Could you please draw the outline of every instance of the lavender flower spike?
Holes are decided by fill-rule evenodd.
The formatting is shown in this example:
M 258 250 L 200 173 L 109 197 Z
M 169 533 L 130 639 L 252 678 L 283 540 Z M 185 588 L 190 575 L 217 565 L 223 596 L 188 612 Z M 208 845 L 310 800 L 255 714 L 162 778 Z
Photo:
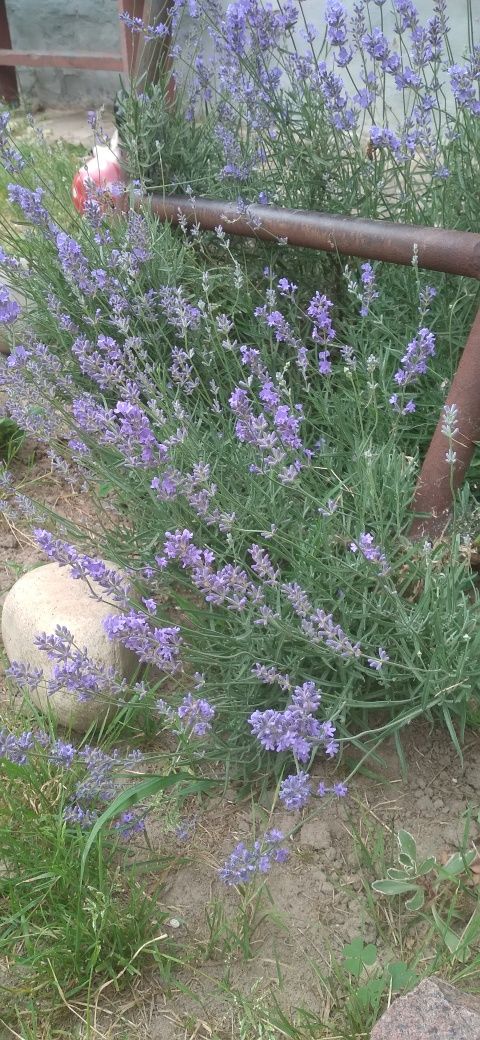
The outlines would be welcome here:
M 303 771 L 297 774 L 293 774 L 284 779 L 280 786 L 279 797 L 287 810 L 298 810 L 303 808 L 308 802 L 312 793 L 311 781 L 309 775 Z
M 260 874 L 268 873 L 274 862 L 283 863 L 287 860 L 289 853 L 287 848 L 281 844 L 284 840 L 284 836 L 281 831 L 273 829 L 265 833 L 262 841 L 255 841 L 253 847 L 249 848 L 242 842 L 238 844 L 228 858 L 223 866 L 219 871 L 219 877 L 228 886 L 242 885 L 250 883 Z
M 379 564 L 379 573 L 383 576 L 387 575 L 390 571 L 390 567 L 384 554 L 380 547 L 375 545 L 373 535 L 367 532 L 363 532 L 359 537 L 357 542 L 352 542 L 350 548 L 353 553 L 360 552 L 364 557 L 368 561 Z

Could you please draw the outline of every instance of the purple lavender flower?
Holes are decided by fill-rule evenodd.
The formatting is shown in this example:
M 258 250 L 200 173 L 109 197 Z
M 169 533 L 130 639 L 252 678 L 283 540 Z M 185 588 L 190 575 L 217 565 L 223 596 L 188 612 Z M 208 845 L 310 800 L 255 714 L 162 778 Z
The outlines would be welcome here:
M 344 5 L 337 0 L 329 0 L 325 12 L 325 18 L 327 26 L 327 36 L 331 45 L 335 47 L 343 47 L 347 40 L 348 33 L 347 26 L 347 11 Z
M 416 410 L 416 406 L 414 401 L 410 399 L 403 405 L 401 402 L 398 394 L 394 392 L 389 399 L 389 403 L 398 414 L 404 415 L 414 413 Z
M 308 639 L 314 643 L 323 643 L 330 649 L 344 659 L 358 657 L 361 652 L 359 643 L 353 644 L 340 625 L 335 622 L 332 614 L 318 607 L 308 615 L 296 611 L 301 618 L 301 629 Z
M 360 279 L 362 286 L 362 290 L 360 314 L 363 318 L 368 315 L 370 307 L 374 299 L 378 298 L 379 294 L 375 287 L 375 273 L 371 264 L 367 262 L 361 265 L 361 275 Z
M 328 794 L 333 794 L 337 797 L 345 797 L 348 793 L 348 788 L 343 782 L 338 782 L 328 787 L 324 782 L 320 782 L 315 793 L 320 798 L 324 797 Z
M 262 712 L 258 710 L 252 713 L 248 721 L 253 733 L 265 749 L 278 752 L 290 751 L 300 763 L 308 760 L 314 747 L 323 746 L 327 755 L 335 754 L 336 744 L 333 738 L 336 731 L 330 722 L 321 723 L 313 716 L 319 707 L 321 695 L 312 682 L 308 682 L 294 688 L 290 702 L 283 711 L 268 709 Z
M 189 303 L 185 300 L 182 288 L 175 288 L 168 286 L 162 286 L 159 290 L 159 299 L 162 310 L 169 324 L 175 328 L 181 335 L 185 335 L 188 330 L 198 328 L 202 318 L 202 313 L 198 307 Z
M 52 744 L 48 752 L 48 760 L 52 765 L 59 766 L 68 769 L 71 767 L 77 753 L 77 749 L 73 745 L 64 742 L 60 739 L 56 739 Z
M 2 286 L 0 288 L 0 323 L 5 325 L 15 323 L 21 312 L 21 308 L 17 301 L 11 298 L 6 288 Z
M 333 370 L 332 365 L 330 359 L 330 354 L 329 350 L 319 351 L 318 358 L 318 369 L 320 374 L 326 376 L 331 375 Z
M 125 692 L 127 687 L 126 681 L 118 677 L 113 670 L 99 664 L 91 659 L 85 649 L 81 650 L 75 646 L 73 636 L 65 626 L 56 626 L 55 632 L 50 635 L 43 633 L 35 637 L 34 644 L 55 663 L 50 677 L 45 684 L 49 696 L 65 689 L 74 694 L 80 702 L 86 701 L 97 695 L 115 695 L 120 698 Z
M 20 662 L 12 661 L 9 667 L 6 671 L 7 678 L 11 679 L 21 687 L 27 687 L 32 690 L 36 690 L 40 684 L 44 680 L 42 669 L 33 667 L 27 664 Z
M 318 689 L 313 681 L 306 681 L 301 685 L 297 685 L 294 689 L 291 698 L 292 704 L 299 708 L 304 712 L 308 714 L 316 712 L 320 706 L 321 698 L 321 693 Z
M 90 579 L 95 582 L 109 594 L 115 602 L 124 607 L 128 605 L 129 600 L 130 586 L 119 573 L 107 566 L 105 562 L 80 553 L 74 546 L 60 539 L 55 539 L 51 533 L 41 528 L 34 528 L 33 533 L 38 545 L 50 560 L 54 560 L 61 566 L 69 565 L 71 569 L 71 576 L 75 579 Z
M 373 534 L 366 532 L 362 532 L 357 541 L 351 543 L 350 548 L 353 553 L 360 552 L 367 561 L 375 563 L 379 565 L 379 573 L 383 576 L 387 575 L 390 571 L 390 567 L 388 563 L 385 555 L 381 548 L 375 544 Z
M 383 128 L 373 126 L 370 130 L 370 141 L 373 148 L 384 148 L 390 150 L 395 158 L 400 160 L 402 157 L 402 146 L 400 138 L 391 130 L 385 127 Z
M 367 660 L 368 666 L 377 671 L 380 671 L 385 663 L 387 663 L 390 659 L 388 654 L 384 648 L 380 647 L 378 649 L 378 654 L 376 658 L 368 658 Z
M 34 190 L 29 189 L 18 184 L 10 184 L 8 187 L 8 197 L 10 202 L 19 206 L 27 220 L 32 224 L 40 226 L 45 230 L 51 228 L 51 221 L 47 210 L 43 205 L 43 201 L 45 193 L 42 188 L 39 187 Z
M 294 283 L 289 281 L 287 278 L 283 277 L 278 280 L 278 289 L 281 296 L 289 297 L 293 297 L 297 290 L 298 286 Z
M 264 666 L 257 662 L 252 669 L 252 674 L 262 682 L 268 684 L 272 684 L 277 683 L 283 691 L 291 691 L 291 685 L 289 676 L 278 672 L 273 666 L 271 667 Z
M 182 637 L 178 626 L 157 627 L 150 624 L 145 615 L 132 610 L 127 614 L 113 614 L 106 618 L 103 623 L 108 637 L 113 640 L 118 640 L 128 649 L 135 653 L 140 662 L 151 664 L 157 667 L 163 672 L 174 673 L 179 669 L 180 665 L 179 655 L 182 643 Z
M 219 877 L 227 886 L 243 885 L 251 883 L 260 874 L 267 874 L 274 863 L 284 863 L 288 857 L 289 852 L 287 848 L 281 844 L 284 840 L 284 834 L 278 830 L 271 830 L 264 835 L 263 841 L 257 840 L 250 849 L 242 842 L 237 845 L 219 871 Z
M 67 279 L 82 292 L 88 295 L 93 295 L 96 291 L 96 286 L 95 282 L 92 278 L 89 268 L 88 262 L 78 242 L 61 230 L 56 237 L 56 244 L 59 260 L 64 274 Z
M 396 382 L 399 386 L 404 386 L 414 380 L 420 375 L 425 374 L 427 370 L 427 362 L 430 357 L 434 356 L 435 352 L 435 335 L 427 328 L 421 328 L 415 337 L 408 345 L 407 350 L 401 361 L 403 366 L 395 373 L 394 378 Z
M 190 693 L 184 697 L 177 711 L 177 715 L 180 721 L 182 729 L 188 734 L 200 737 L 205 735 L 211 728 L 211 724 L 215 714 L 215 709 L 207 700 L 200 698 L 196 698 Z
M 313 322 L 312 338 L 320 343 L 325 344 L 335 338 L 335 331 L 333 328 L 330 313 L 333 303 L 324 295 L 322 295 L 317 291 L 311 300 L 307 309 L 307 313 Z
M 304 808 L 311 796 L 312 792 L 311 780 L 309 774 L 304 772 L 300 772 L 297 774 L 293 774 L 284 779 L 280 786 L 279 797 L 287 810 L 298 810 Z
M 34 748 L 35 742 L 35 735 L 30 731 L 24 731 L 20 735 L 16 736 L 3 727 L 0 731 L 0 757 L 18 765 L 26 765 L 28 762 L 28 753 Z
M 252 570 L 264 581 L 269 584 L 273 585 L 277 584 L 279 575 L 279 570 L 273 565 L 267 552 L 256 544 L 252 544 L 249 550 L 250 555 L 252 558 Z
M 115 831 L 116 830 L 124 841 L 128 841 L 135 836 L 145 831 L 145 821 L 139 810 L 137 811 L 125 811 L 117 818 L 113 825 Z
M 466 109 L 476 116 L 480 116 L 480 100 L 478 90 L 478 84 L 480 80 L 479 70 L 475 68 L 474 62 L 470 62 L 470 67 L 456 64 L 448 68 L 453 94 L 459 106 Z

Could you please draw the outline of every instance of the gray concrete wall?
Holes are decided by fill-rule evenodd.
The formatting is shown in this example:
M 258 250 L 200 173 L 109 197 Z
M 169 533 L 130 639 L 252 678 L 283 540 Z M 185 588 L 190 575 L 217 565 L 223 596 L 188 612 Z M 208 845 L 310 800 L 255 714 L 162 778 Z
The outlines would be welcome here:
M 120 47 L 117 0 L 7 0 L 6 4 L 13 47 L 24 50 L 68 52 L 112 52 L 118 54 Z M 72 69 L 42 68 L 38 69 L 17 69 L 17 76 L 22 95 L 26 102 L 37 102 L 47 107 L 68 108 L 79 106 L 96 107 L 105 102 L 111 102 L 119 85 L 119 73 Z

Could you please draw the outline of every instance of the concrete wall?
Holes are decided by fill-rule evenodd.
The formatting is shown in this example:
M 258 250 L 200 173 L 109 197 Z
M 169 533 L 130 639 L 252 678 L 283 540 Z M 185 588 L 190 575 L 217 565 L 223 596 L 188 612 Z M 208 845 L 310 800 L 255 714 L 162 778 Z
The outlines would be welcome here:
M 119 52 L 119 33 L 117 0 L 6 0 L 13 45 L 21 49 L 103 51 Z M 18 70 L 21 89 L 27 102 L 35 100 L 46 106 L 63 107 L 82 105 L 94 107 L 112 100 L 119 83 L 118 73 L 94 72 L 70 69 Z M 448 5 L 451 29 L 450 38 L 456 59 L 460 58 L 467 45 L 467 0 L 448 0 Z M 304 0 L 303 9 L 307 20 L 322 26 L 323 20 L 324 0 Z M 422 19 L 426 20 L 432 14 L 433 0 L 416 0 Z M 480 41 L 480 0 L 472 0 L 476 39 Z M 387 35 L 391 36 L 392 18 L 388 11 L 392 3 L 388 0 L 383 9 Z M 373 18 L 380 19 L 380 9 L 371 2 L 370 9 Z M 352 11 L 354 0 L 345 0 L 347 7 Z M 155 0 L 160 8 L 162 0 Z
M 117 0 L 7 0 L 6 4 L 13 47 L 24 50 L 68 52 L 112 52 L 118 54 L 120 47 Z M 71 69 L 17 69 L 19 86 L 26 102 L 38 102 L 44 106 L 64 108 L 79 106 L 95 107 L 112 100 L 119 85 L 119 73 Z

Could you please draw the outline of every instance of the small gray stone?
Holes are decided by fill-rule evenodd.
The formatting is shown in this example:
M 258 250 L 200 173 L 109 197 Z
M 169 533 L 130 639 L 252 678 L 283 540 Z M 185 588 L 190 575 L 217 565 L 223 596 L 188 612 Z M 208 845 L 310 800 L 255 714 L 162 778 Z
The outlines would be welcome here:
M 414 990 L 396 1000 L 381 1018 L 372 1031 L 371 1040 L 480 1040 L 480 999 L 459 991 L 435 976 L 422 981 Z

